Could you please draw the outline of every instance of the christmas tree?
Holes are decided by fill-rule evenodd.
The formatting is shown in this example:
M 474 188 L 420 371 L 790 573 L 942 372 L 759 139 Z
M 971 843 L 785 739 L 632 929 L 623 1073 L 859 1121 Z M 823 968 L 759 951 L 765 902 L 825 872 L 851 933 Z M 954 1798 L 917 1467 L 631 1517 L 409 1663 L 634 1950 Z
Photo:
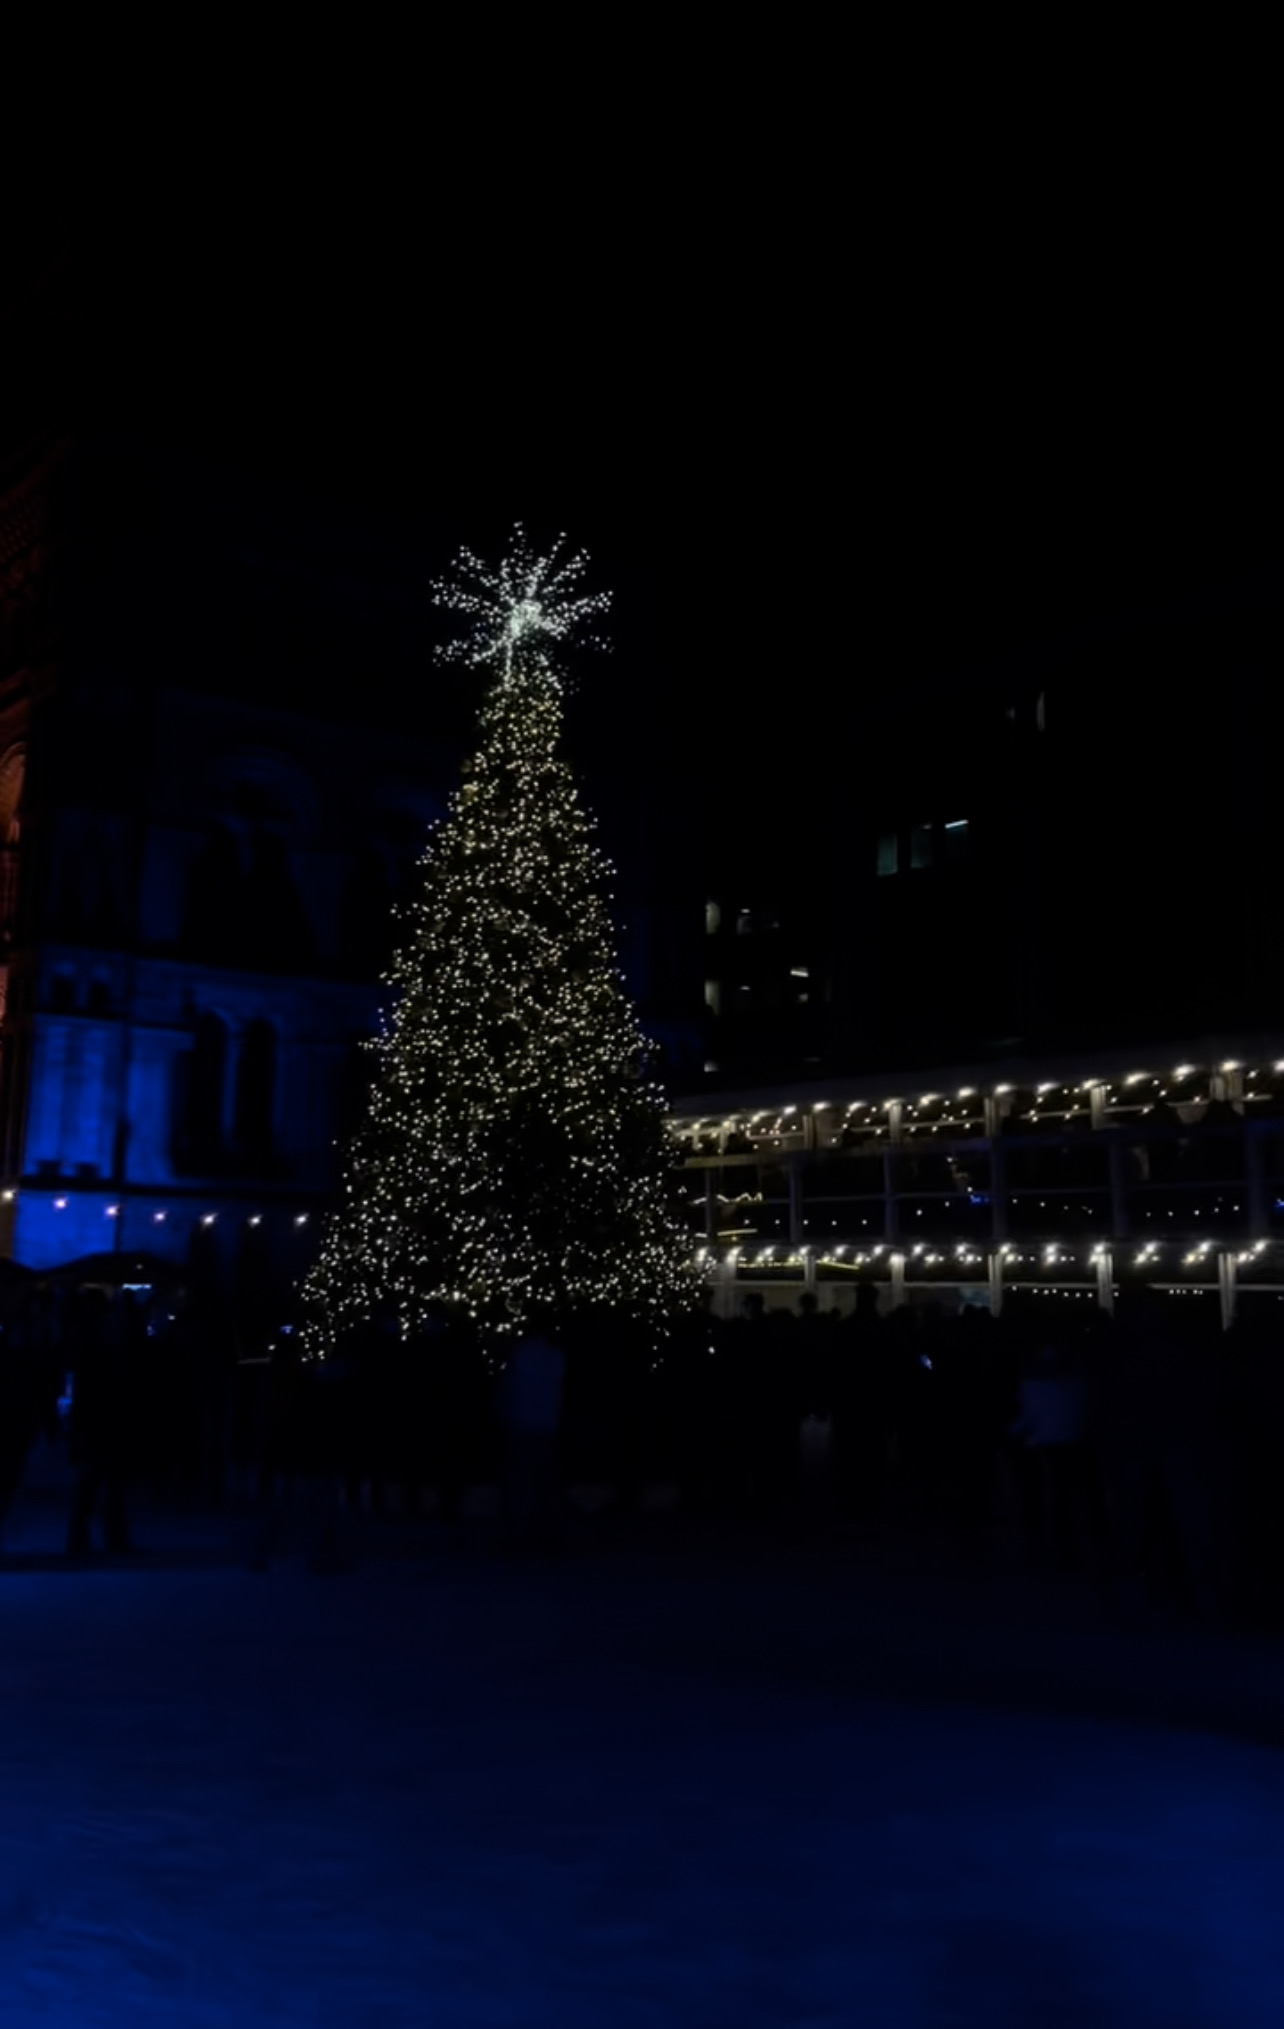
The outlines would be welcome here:
M 404 1336 L 418 1332 L 434 1305 L 445 1304 L 489 1333 L 508 1333 L 546 1304 L 563 1314 L 608 1309 L 657 1324 L 694 1294 L 687 1240 L 666 1207 L 674 1161 L 665 1126 L 665 1096 L 649 1072 L 650 1052 L 615 964 L 605 894 L 608 869 L 559 748 L 564 674 L 552 654 L 605 608 L 606 596 L 578 593 L 586 558 L 534 555 L 518 528 L 508 556 L 493 570 L 464 550 L 452 578 L 435 587 L 439 603 L 465 615 L 468 632 L 447 651 L 485 671 L 477 751 L 421 859 L 422 888 L 402 915 L 403 938 L 387 979 L 395 996 L 382 1032 L 368 1045 L 375 1059 L 366 1115 L 348 1151 L 341 1200 L 304 1289 L 312 1348 L 321 1353 L 378 1307 L 395 1308 Z

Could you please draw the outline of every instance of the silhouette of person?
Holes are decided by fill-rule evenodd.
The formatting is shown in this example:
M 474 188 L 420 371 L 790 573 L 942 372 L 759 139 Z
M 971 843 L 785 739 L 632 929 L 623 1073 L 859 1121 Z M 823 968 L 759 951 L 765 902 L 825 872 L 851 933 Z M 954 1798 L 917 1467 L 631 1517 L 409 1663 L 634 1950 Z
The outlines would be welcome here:
M 80 1469 L 67 1532 L 67 1554 L 85 1556 L 90 1548 L 92 1520 L 101 1505 L 104 1542 L 108 1551 L 122 1555 L 132 1548 L 127 1510 L 127 1484 L 138 1460 L 139 1431 L 143 1413 L 142 1372 L 145 1328 L 142 1313 L 131 1295 L 122 1292 L 110 1300 L 102 1290 L 90 1289 L 81 1296 L 73 1328 L 72 1359 L 73 1390 L 69 1430 L 71 1462 Z
M 17 1311 L 0 1331 L 0 1545 L 2 1549 L 4 1528 L 22 1484 L 31 1447 L 41 1427 L 54 1423 L 59 1382 L 56 1365 L 52 1314 L 44 1292 L 36 1292 L 26 1296 Z

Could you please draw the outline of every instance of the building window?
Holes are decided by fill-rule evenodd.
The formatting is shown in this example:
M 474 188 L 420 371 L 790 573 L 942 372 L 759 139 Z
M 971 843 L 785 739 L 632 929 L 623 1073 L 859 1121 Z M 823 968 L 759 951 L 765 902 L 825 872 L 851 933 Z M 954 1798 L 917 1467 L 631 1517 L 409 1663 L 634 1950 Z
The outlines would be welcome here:
M 969 842 L 969 823 L 967 819 L 947 821 L 944 828 L 945 859 L 949 862 L 956 862 L 967 857 Z
M 234 1131 L 240 1158 L 252 1169 L 261 1170 L 269 1165 L 272 1157 L 275 1096 L 275 1036 L 270 1024 L 255 1019 L 248 1024 L 242 1037 L 237 1067 L 234 1101 Z
M 886 833 L 879 837 L 877 845 L 876 868 L 878 877 L 888 876 L 897 874 L 899 864 L 898 839 L 895 833 Z
M 188 1126 L 193 1154 L 200 1165 L 213 1162 L 221 1152 L 224 1091 L 227 1050 L 227 1029 L 217 1014 L 203 1014 L 197 1021 L 191 1055 L 191 1081 L 189 1091 Z
M 205 1013 L 197 1019 L 190 1048 L 180 1053 L 175 1062 L 174 1127 L 173 1156 L 178 1171 L 210 1171 L 218 1166 L 222 1152 L 224 1095 L 227 1055 L 227 1029 L 217 1014 Z
M 707 934 L 713 935 L 718 932 L 721 922 L 721 912 L 719 904 L 713 900 L 707 900 L 705 907 L 705 928 Z
M 720 1015 L 722 1000 L 721 982 L 715 979 L 710 979 L 705 982 L 704 996 L 706 1006 L 714 1016 Z
M 912 869 L 923 869 L 931 866 L 933 858 L 933 829 L 931 825 L 918 825 L 913 828 L 910 839 L 910 864 Z

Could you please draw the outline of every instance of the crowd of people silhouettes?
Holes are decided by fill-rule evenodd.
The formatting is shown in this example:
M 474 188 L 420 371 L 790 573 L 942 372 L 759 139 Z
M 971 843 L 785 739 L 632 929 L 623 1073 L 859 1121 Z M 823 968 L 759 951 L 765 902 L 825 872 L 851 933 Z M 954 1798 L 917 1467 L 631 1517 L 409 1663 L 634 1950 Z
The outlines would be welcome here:
M 553 1548 L 568 1486 L 595 1486 L 610 1512 L 639 1513 L 650 1486 L 666 1486 L 679 1517 L 768 1527 L 914 1533 L 985 1554 L 1006 1543 L 1036 1568 L 1084 1574 L 1114 1611 L 1167 1606 L 1206 1619 L 1279 1617 L 1284 1609 L 1284 1395 L 1272 1307 L 1222 1333 L 1217 1311 L 1142 1287 L 1123 1296 L 1114 1318 L 1090 1304 L 1013 1300 L 998 1319 L 979 1308 L 909 1305 L 882 1315 L 871 1287 L 848 1315 L 822 1314 L 813 1297 L 794 1310 L 771 1310 L 751 1295 L 734 1321 L 700 1313 L 679 1322 L 659 1349 L 616 1317 L 564 1319 L 543 1311 L 503 1354 L 487 1348 L 440 1306 L 416 1339 L 404 1340 L 391 1310 L 374 1315 L 324 1362 L 307 1361 L 293 1329 L 246 1331 L 219 1302 L 197 1292 L 62 1290 L 31 1282 L 6 1296 L 0 1344 L 0 1527 L 13 1514 L 33 1447 L 62 1447 L 72 1477 L 65 1550 L 77 1560 L 91 1554 L 96 1526 L 108 1553 L 131 1554 L 133 1496 L 248 1514 L 248 1561 L 266 1566 L 292 1507 L 310 1515 L 310 1556 L 317 1570 L 338 1568 L 343 1514 L 423 1516 L 459 1532 L 472 1488 L 498 1486 L 513 1547 Z

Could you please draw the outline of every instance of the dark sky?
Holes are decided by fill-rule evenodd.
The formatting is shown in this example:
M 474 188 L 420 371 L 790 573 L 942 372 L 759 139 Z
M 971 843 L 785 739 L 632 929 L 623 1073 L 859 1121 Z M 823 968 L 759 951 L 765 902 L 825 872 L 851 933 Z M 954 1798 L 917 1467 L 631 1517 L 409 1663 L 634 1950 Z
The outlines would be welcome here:
M 1036 236 L 998 213 L 983 221 L 938 205 L 925 231 L 903 206 L 878 224 L 821 190 L 786 205 L 755 176 L 733 183 L 706 167 L 702 180 L 596 190 L 594 169 L 538 185 L 491 217 L 483 200 L 356 171 L 212 186 L 182 207 L 160 201 L 66 218 L 52 231 L 86 260 L 90 281 L 70 363 L 77 380 L 149 434 L 343 503 L 417 523 L 434 563 L 463 541 L 490 549 L 518 515 L 540 537 L 565 527 L 615 590 L 619 680 L 648 681 L 647 712 L 716 742 L 772 698 L 788 714 L 885 686 L 942 684 L 1108 614 L 1253 574 L 1273 555 L 1279 520 L 1264 493 L 1275 421 L 1252 370 L 1253 319 L 1238 287 L 1218 297 L 1224 329 L 1213 343 L 1191 313 L 1192 254 L 1161 234 L 1099 241 L 1065 210 L 1041 214 Z

